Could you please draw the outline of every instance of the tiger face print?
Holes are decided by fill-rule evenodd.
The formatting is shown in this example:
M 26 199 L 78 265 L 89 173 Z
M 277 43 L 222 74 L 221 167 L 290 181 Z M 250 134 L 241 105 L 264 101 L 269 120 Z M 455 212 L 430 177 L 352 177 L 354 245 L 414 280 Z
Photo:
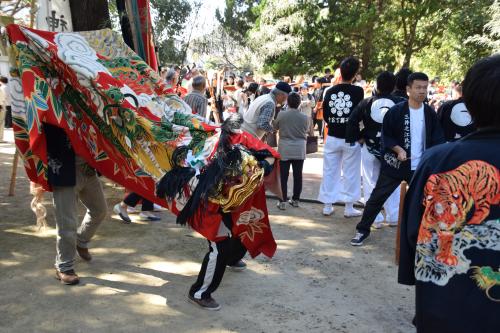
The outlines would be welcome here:
M 418 244 L 431 242 L 433 233 L 437 233 L 438 241 L 438 248 L 436 259 L 445 264 L 452 266 L 457 266 L 458 260 L 452 253 L 453 240 L 456 232 L 460 231 L 465 224 L 481 224 L 489 214 L 491 205 L 496 205 L 500 203 L 500 171 L 493 166 L 483 161 L 475 160 L 463 164 L 454 170 L 430 176 L 424 190 L 424 203 L 425 209 L 418 237 Z M 467 222 L 467 215 L 474 205 L 474 212 L 471 218 Z

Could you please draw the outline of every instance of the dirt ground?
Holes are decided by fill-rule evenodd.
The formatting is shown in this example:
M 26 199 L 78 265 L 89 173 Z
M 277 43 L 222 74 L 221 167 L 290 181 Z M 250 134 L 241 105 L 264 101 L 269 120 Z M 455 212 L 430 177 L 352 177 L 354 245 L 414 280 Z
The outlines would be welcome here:
M 395 229 L 387 227 L 373 233 L 365 247 L 355 248 L 349 245 L 357 219 L 344 219 L 339 207 L 333 217 L 323 217 L 318 204 L 304 204 L 299 208 L 288 207 L 285 212 L 277 210 L 274 200 L 268 200 L 271 223 L 279 249 L 272 260 L 260 256 L 254 260 L 247 258 L 248 268 L 245 272 L 227 272 L 219 289 L 213 296 L 223 306 L 219 312 L 204 311 L 186 301 L 187 290 L 194 281 L 207 248 L 206 241 L 190 230 L 176 225 L 173 215 L 163 211 L 161 222 L 122 224 L 110 208 L 122 197 L 123 189 L 106 182 L 105 190 L 110 212 L 91 244 L 92 261 L 87 263 L 78 258 L 76 269 L 81 278 L 80 286 L 64 286 L 54 279 L 55 233 L 50 193 L 44 195 L 50 227 L 40 233 L 34 225 L 34 216 L 29 207 L 31 198 L 24 168 L 19 167 L 15 197 L 7 197 L 12 164 L 13 144 L 0 144 L 0 332 L 314 332 L 414 332 L 411 322 L 414 305 L 413 289 L 396 284 L 397 268 L 394 263 Z

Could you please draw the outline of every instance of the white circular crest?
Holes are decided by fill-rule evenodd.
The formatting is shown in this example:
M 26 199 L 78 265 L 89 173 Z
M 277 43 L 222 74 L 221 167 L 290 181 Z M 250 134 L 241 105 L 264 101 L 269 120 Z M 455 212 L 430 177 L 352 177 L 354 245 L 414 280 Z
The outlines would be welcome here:
M 390 108 L 396 104 L 390 99 L 385 98 L 381 98 L 376 100 L 372 103 L 372 104 L 370 112 L 371 118 L 376 122 L 381 124 L 385 115 Z
M 457 125 L 457 126 L 464 127 L 469 125 L 472 124 L 472 119 L 464 103 L 459 103 L 454 106 L 453 106 L 450 117 L 453 123 Z

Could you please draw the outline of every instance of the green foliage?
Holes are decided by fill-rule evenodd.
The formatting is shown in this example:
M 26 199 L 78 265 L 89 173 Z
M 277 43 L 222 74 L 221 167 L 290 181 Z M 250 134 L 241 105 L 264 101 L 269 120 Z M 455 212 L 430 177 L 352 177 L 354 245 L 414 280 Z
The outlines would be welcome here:
M 160 60 L 160 65 L 175 64 L 180 64 L 184 61 L 183 43 L 177 43 L 174 38 L 166 38 L 157 42 L 158 52 L 157 56 Z
M 218 8 L 216 11 L 216 17 L 222 26 L 232 38 L 243 41 L 249 32 L 254 26 L 256 21 L 259 17 L 261 8 L 265 2 L 261 0 L 226 0 L 224 12 L 221 12 Z
M 467 70 L 480 58 L 487 56 L 491 53 L 491 48 L 477 40 L 469 38 L 471 36 L 479 36 L 483 34 L 485 25 L 489 22 L 489 16 L 488 11 L 493 2 L 492 0 L 476 0 L 468 4 L 468 6 L 457 6 L 453 11 L 443 28 L 443 38 L 436 38 L 429 47 L 425 48 L 416 54 L 415 64 L 421 69 L 426 71 L 431 76 L 440 76 L 450 80 L 453 79 L 462 80 Z
M 192 9 L 188 0 L 150 0 L 151 6 L 156 10 L 157 14 L 155 22 L 155 32 L 159 38 L 166 37 L 173 37 L 178 35 L 183 29 Z
M 500 53 L 500 0 L 495 0 L 490 6 L 489 8 L 485 9 L 490 14 L 491 18 L 489 22 L 484 25 L 484 30 L 481 32 L 479 32 L 466 40 L 466 42 L 471 43 L 475 43 L 484 47 L 491 50 L 492 53 Z
M 154 19 L 154 27 L 155 37 L 159 51 L 158 55 L 161 64 L 177 64 L 183 62 L 185 56 L 186 40 L 179 37 L 185 28 L 188 19 L 192 10 L 192 6 L 188 0 L 150 0 L 151 6 L 155 12 Z
M 257 64 L 258 60 L 249 48 L 239 42 L 240 40 L 233 38 L 226 30 L 221 27 L 219 27 L 205 35 L 192 41 L 190 48 L 196 55 L 210 55 L 204 60 L 206 69 L 219 69 L 222 67 L 227 67 L 242 70 L 251 67 L 249 64 Z
M 362 59 L 362 74 L 372 80 L 382 69 L 396 70 L 403 65 L 426 71 L 431 75 L 438 75 L 446 79 L 460 78 L 475 61 L 500 47 L 500 1 L 486 0 L 471 1 L 457 0 L 270 0 L 261 1 L 226 0 L 226 8 L 223 14 L 218 13 L 218 19 L 227 33 L 236 36 L 262 58 L 263 69 L 277 76 L 317 72 L 327 66 L 337 66 L 344 57 L 354 55 Z

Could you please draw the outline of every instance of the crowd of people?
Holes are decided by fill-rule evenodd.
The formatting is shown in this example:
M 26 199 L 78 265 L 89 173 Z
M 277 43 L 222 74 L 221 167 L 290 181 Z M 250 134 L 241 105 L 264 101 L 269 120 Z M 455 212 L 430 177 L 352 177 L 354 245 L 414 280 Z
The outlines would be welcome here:
M 282 81 L 269 83 L 262 77 L 257 84 L 251 72 L 239 76 L 215 73 L 210 80 L 202 70 L 195 68 L 187 73 L 176 67 L 163 70 L 160 74 L 172 91 L 181 96 L 194 113 L 209 121 L 220 123 L 235 113 L 241 118 L 241 129 L 277 148 L 280 155 L 280 171 L 282 196 L 276 206 L 282 211 L 288 206 L 299 207 L 302 189 L 302 176 L 308 138 L 320 137 L 319 143 L 323 145 L 323 175 L 317 199 L 324 204 L 322 214 L 328 217 L 334 213 L 334 203 L 344 202 L 344 218 L 361 217 L 350 244 L 360 247 L 369 236 L 372 228 L 379 229 L 384 225 L 397 226 L 400 206 L 400 185 L 402 181 L 410 182 L 426 150 L 445 142 L 453 142 L 473 132 L 476 128 L 461 96 L 462 85 L 454 80 L 448 94 L 424 73 L 402 68 L 396 73 L 385 71 L 379 73 L 373 83 L 367 83 L 360 75 L 360 61 L 353 57 L 344 59 L 334 74 L 327 68 L 322 76 L 314 76 L 310 85 L 302 76 L 295 82 L 285 76 Z M 114 210 L 126 224 L 131 222 L 126 211 L 143 199 L 141 219 L 153 221 L 160 218 L 153 214 L 153 204 L 131 192 Z M 213 299 L 196 300 L 193 291 L 191 297 L 203 306 L 215 308 Z M 293 190 L 290 198 L 287 185 L 291 166 L 293 177 Z M 241 270 L 246 266 L 240 257 L 229 266 Z M 355 203 L 362 201 L 362 192 L 364 200 L 364 211 L 354 208 Z M 199 280 L 205 276 L 202 271 Z
M 323 179 L 320 186 L 318 200 L 324 203 L 323 215 L 332 215 L 334 211 L 333 203 L 345 202 L 344 216 L 349 218 L 363 215 L 353 206 L 357 201 L 365 202 L 368 208 L 377 197 L 383 202 L 374 206 L 375 213 L 369 213 L 371 209 L 366 209 L 356 236 L 361 241 L 352 241 L 352 245 L 362 245 L 362 241 L 367 237 L 371 226 L 378 229 L 384 225 L 397 226 L 399 210 L 399 181 L 411 179 L 411 173 L 404 176 L 398 175 L 390 188 L 394 187 L 387 197 L 379 193 L 381 185 L 376 186 L 381 171 L 401 162 L 406 166 L 406 159 L 411 160 L 410 171 L 415 169 L 424 150 L 444 139 L 438 137 L 426 138 L 413 145 L 414 152 L 406 152 L 407 156 L 393 154 L 382 146 L 382 125 L 385 113 L 392 107 L 405 101 L 419 110 L 425 105 L 426 118 L 421 117 L 416 120 L 436 123 L 436 135 L 440 137 L 440 130 L 444 131 L 446 141 L 454 141 L 473 131 L 474 125 L 461 98 L 461 84 L 455 79 L 448 88 L 439 84 L 439 78 L 430 79 L 423 73 L 413 73 L 409 68 L 401 68 L 396 74 L 384 70 L 371 82 L 364 81 L 360 73 L 360 61 L 352 57 L 344 60 L 333 74 L 328 67 L 322 76 L 311 76 L 311 83 L 302 76 L 298 76 L 295 82 L 287 75 L 278 82 L 261 78 L 255 81 L 253 73 L 248 72 L 238 75 L 228 71 L 215 72 L 210 80 L 206 72 L 195 67 L 189 70 L 175 66 L 161 71 L 162 77 L 176 93 L 182 96 L 193 112 L 210 121 L 220 123 L 232 113 L 238 113 L 242 119 L 242 129 L 277 148 L 282 157 L 280 163 L 283 198 L 277 203 L 278 209 L 285 210 L 288 202 L 291 206 L 298 207 L 302 188 L 302 171 L 306 154 L 307 139 L 315 139 L 323 146 Z M 287 185 L 289 167 L 293 170 L 293 196 L 288 200 Z M 414 82 L 423 84 L 418 86 L 418 96 L 411 89 Z M 400 131 L 401 123 L 390 124 L 394 131 Z M 385 142 L 394 142 L 395 138 L 386 137 Z M 426 146 L 417 148 L 424 141 Z M 383 132 L 388 135 L 390 128 Z M 382 206 L 385 216 L 380 212 Z
M 334 203 L 344 202 L 343 217 L 348 218 L 361 217 L 349 244 L 362 247 L 373 229 L 381 228 L 383 224 L 397 227 L 400 206 L 399 191 L 402 180 L 411 183 L 401 226 L 401 259 L 399 281 L 405 284 L 416 284 L 417 300 L 416 326 L 423 332 L 463 332 L 465 327 L 474 330 L 458 300 L 468 299 L 463 290 L 474 293 L 474 305 L 467 310 L 469 314 L 480 317 L 498 310 L 498 295 L 489 289 L 500 284 L 498 277 L 487 289 L 481 287 L 481 270 L 476 270 L 468 280 L 450 278 L 464 273 L 464 267 L 498 267 L 500 183 L 498 144 L 500 123 L 500 55 L 480 60 L 468 73 L 463 83 L 454 81 L 448 91 L 424 73 L 402 68 L 396 73 L 381 71 L 373 83 L 368 83 L 360 76 L 361 63 L 355 56 L 344 59 L 333 75 L 330 69 L 308 82 L 302 76 L 294 83 L 288 76 L 277 82 L 260 78 L 257 83 L 251 71 L 240 76 L 223 71 L 217 72 L 210 78 L 202 69 L 194 68 L 187 71 L 174 67 L 160 71 L 170 93 L 180 95 L 192 112 L 211 124 L 240 123 L 237 128 L 278 149 L 282 196 L 276 204 L 280 210 L 300 206 L 303 169 L 307 154 L 307 139 L 316 137 L 323 146 L 323 172 L 317 200 L 323 203 L 322 214 L 330 217 L 335 212 Z M 75 253 L 85 260 L 92 260 L 87 246 L 106 214 L 106 203 L 96 172 L 74 153 L 61 129 L 45 125 L 49 159 L 59 161 L 58 169 L 49 168 L 48 180 L 53 187 L 58 230 L 56 268 L 57 277 L 65 284 L 76 284 L 80 280 L 74 271 Z M 246 252 L 240 241 L 231 236 L 219 242 L 210 242 L 198 278 L 189 291 L 189 300 L 206 309 L 217 310 L 221 307 L 210 295 L 219 287 L 226 265 L 240 271 L 247 267 L 242 259 Z M 142 200 L 140 218 L 149 221 L 159 220 L 153 203 L 132 192 L 112 208 L 125 223 L 131 223 L 130 212 Z M 76 196 L 87 206 L 87 213 L 77 233 Z M 498 323 L 498 318 L 477 325 L 477 331 L 492 332 L 490 323 Z M 260 165 L 269 173 L 276 159 L 270 154 Z M 479 244 L 461 245 L 462 233 L 478 240 Z M 431 310 L 445 303 L 450 308 L 439 316 Z M 290 197 L 287 185 L 291 167 L 293 178 L 293 189 Z M 0 105 L 7 110 L 8 102 L 0 88 Z M 353 207 L 363 197 L 365 202 L 363 212 Z M 458 315 L 459 320 L 450 322 L 448 311 Z M 230 231 L 233 222 L 223 220 Z M 472 228 L 481 224 L 480 232 Z

